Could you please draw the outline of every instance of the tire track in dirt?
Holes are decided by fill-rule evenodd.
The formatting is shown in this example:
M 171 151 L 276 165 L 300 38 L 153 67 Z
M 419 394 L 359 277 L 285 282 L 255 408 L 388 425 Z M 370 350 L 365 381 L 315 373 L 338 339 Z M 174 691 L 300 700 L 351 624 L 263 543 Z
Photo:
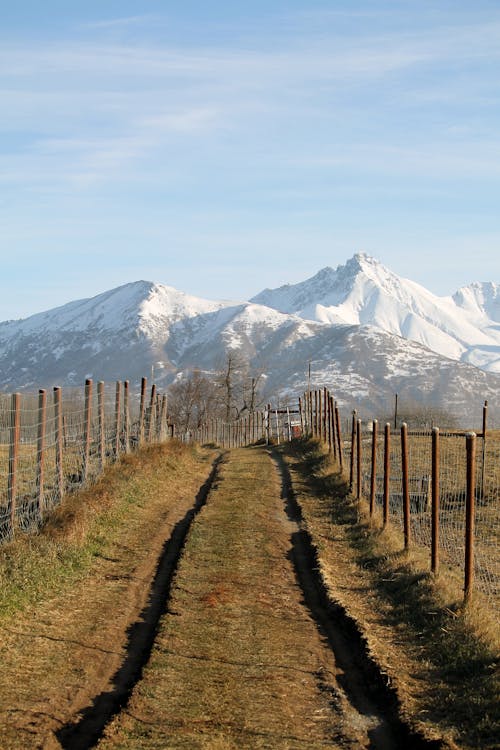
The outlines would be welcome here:
M 336 677 L 339 686 L 355 711 L 364 716 L 376 719 L 375 725 L 367 731 L 368 748 L 387 750 L 402 748 L 406 750 L 437 750 L 443 746 L 440 741 L 427 740 L 412 731 L 398 716 L 398 705 L 396 695 L 390 688 L 381 672 L 369 655 L 363 636 L 355 622 L 340 605 L 331 600 L 320 572 L 317 550 L 308 530 L 304 527 L 301 508 L 296 499 L 289 470 L 280 453 L 275 450 L 270 452 L 280 474 L 282 483 L 282 496 L 288 517 L 298 528 L 291 536 L 292 548 L 292 558 L 298 580 L 304 594 L 304 600 L 321 633 L 327 640 L 334 654 L 336 663 L 340 670 Z
M 81 712 L 79 720 L 66 725 L 56 732 L 57 741 L 64 750 L 86 750 L 96 745 L 109 722 L 126 705 L 135 685 L 141 678 L 143 667 L 148 661 L 155 639 L 160 621 L 168 606 L 170 589 L 187 536 L 194 520 L 205 504 L 211 489 L 216 479 L 219 465 L 223 459 L 223 453 L 214 462 L 210 475 L 200 489 L 193 505 L 176 524 L 164 545 L 150 589 L 147 603 L 136 621 L 130 625 L 125 659 L 111 680 L 113 688 L 96 696 L 89 707 Z

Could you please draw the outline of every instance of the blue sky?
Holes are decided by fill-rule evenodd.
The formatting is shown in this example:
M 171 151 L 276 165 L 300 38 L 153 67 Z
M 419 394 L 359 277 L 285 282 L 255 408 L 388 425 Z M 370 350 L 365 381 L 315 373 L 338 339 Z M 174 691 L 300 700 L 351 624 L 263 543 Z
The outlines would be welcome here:
M 264 2 L 89 0 L 20 0 L 16 3 L 3 1 L 0 34 L 0 249 L 0 320 L 21 317 L 137 279 L 154 280 L 202 297 L 244 299 L 266 287 L 302 280 L 326 265 L 337 266 L 362 249 L 398 273 L 444 295 L 473 280 L 500 280 L 500 7 L 497 1 L 311 1 Z

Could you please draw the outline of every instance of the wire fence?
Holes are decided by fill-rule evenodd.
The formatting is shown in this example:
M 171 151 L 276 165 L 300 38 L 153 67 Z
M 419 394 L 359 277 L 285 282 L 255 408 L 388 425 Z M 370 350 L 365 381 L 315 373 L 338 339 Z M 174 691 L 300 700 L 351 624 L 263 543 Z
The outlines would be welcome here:
M 370 515 L 379 517 L 384 526 L 388 524 L 400 531 L 405 548 L 418 547 L 428 550 L 431 570 L 436 574 L 445 569 L 452 574 L 459 573 L 463 581 L 465 599 L 469 599 L 474 589 L 487 597 L 495 609 L 500 609 L 500 430 L 487 430 L 487 405 L 483 411 L 483 427 L 480 433 L 441 431 L 436 427 L 429 430 L 410 430 L 404 423 L 398 431 L 387 424 L 380 428 L 376 420 L 364 424 L 353 412 L 349 433 L 341 435 L 337 404 L 327 390 L 307 392 L 301 401 L 305 431 L 327 443 L 341 465 L 355 498 L 368 501 Z
M 173 430 L 168 421 L 166 396 L 157 394 L 155 384 L 151 388 L 151 393 L 147 394 L 147 379 L 142 378 L 140 391 L 131 391 L 128 381 L 112 383 L 99 382 L 96 386 L 88 379 L 83 388 L 43 390 L 33 394 L 0 395 L 0 543 L 10 540 L 19 532 L 36 531 L 48 513 L 61 502 L 66 494 L 96 480 L 105 466 L 144 443 L 161 442 L 171 436 Z

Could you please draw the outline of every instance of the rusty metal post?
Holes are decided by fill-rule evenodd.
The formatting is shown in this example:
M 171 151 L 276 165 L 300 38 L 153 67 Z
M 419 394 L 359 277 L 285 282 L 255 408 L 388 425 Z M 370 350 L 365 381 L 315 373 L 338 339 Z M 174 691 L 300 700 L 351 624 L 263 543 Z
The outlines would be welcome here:
M 113 451 L 115 459 L 119 458 L 120 448 L 121 418 L 121 381 L 116 381 L 115 400 L 115 417 L 114 442 Z
M 409 479 L 408 446 L 408 436 L 407 423 L 401 424 L 401 442 L 402 464 L 402 478 L 403 500 L 403 516 L 404 538 L 404 543 L 405 549 L 409 549 L 411 542 L 410 515 L 410 502 Z
M 91 422 L 92 416 L 92 391 L 93 383 L 92 379 L 87 379 L 85 383 L 85 396 L 84 419 L 83 451 L 82 474 L 82 481 L 85 482 L 88 476 L 90 456 L 91 438 L 91 430 L 92 426 Z
M 439 518 L 440 496 L 440 453 L 439 428 L 434 427 L 432 431 L 432 451 L 431 500 L 432 504 L 431 535 L 431 571 L 437 575 L 439 568 Z
M 337 437 L 338 449 L 338 457 L 339 465 L 342 472 L 343 469 L 343 458 L 342 437 L 340 419 L 340 415 L 337 402 L 336 401 L 334 407 L 335 415 L 336 433 Z
M 17 483 L 17 474 L 19 454 L 21 396 L 18 392 L 11 395 L 11 407 L 9 437 L 9 458 L 8 481 L 8 495 L 7 500 L 11 535 L 14 536 L 16 521 Z
M 124 423 L 124 447 L 125 453 L 130 453 L 130 421 L 129 398 L 129 381 L 125 380 L 123 384 L 124 388 L 123 399 L 123 407 L 124 411 L 123 415 Z
M 464 580 L 464 600 L 466 603 L 470 601 L 474 583 L 474 547 L 475 525 L 475 485 L 476 463 L 476 437 L 475 433 L 471 433 L 466 436 L 466 510 L 465 551 Z
M 54 407 L 55 439 L 55 448 L 56 458 L 55 462 L 56 468 L 56 478 L 57 496 L 60 502 L 64 496 L 64 474 L 63 451 L 63 428 L 62 389 L 59 387 L 54 387 L 53 391 Z
M 390 480 L 390 467 L 391 469 L 390 456 L 391 424 L 386 422 L 384 434 L 384 480 L 383 503 L 383 526 L 386 527 L 388 523 L 389 517 Z
M 349 480 L 350 490 L 352 491 L 354 479 L 354 466 L 355 458 L 356 436 L 356 424 L 357 414 L 356 410 L 353 410 L 352 415 L 351 438 L 351 443 L 350 466 L 350 476 Z
M 378 423 L 376 419 L 372 423 L 372 440 L 371 463 L 371 471 L 370 494 L 370 502 L 369 509 L 370 517 L 373 516 L 375 505 L 376 479 L 377 464 L 376 457 Z
M 36 481 L 37 495 L 38 513 L 40 519 L 42 517 L 44 509 L 44 490 L 45 468 L 45 448 L 46 426 L 46 390 L 39 389 L 38 410 L 37 449 L 37 476 Z
M 145 408 L 146 397 L 147 381 L 147 377 L 142 377 L 141 382 L 140 406 L 139 417 L 139 424 L 138 445 L 142 446 L 144 439 L 144 430 Z
M 105 416 L 104 393 L 105 385 L 103 381 L 98 381 L 98 432 L 98 450 L 100 470 L 102 472 L 105 465 L 105 457 L 106 453 L 105 448 Z
M 361 485 L 362 483 L 362 431 L 362 422 L 360 418 L 356 422 L 356 437 L 357 459 L 357 488 L 356 497 L 358 501 L 361 499 L 362 489 Z

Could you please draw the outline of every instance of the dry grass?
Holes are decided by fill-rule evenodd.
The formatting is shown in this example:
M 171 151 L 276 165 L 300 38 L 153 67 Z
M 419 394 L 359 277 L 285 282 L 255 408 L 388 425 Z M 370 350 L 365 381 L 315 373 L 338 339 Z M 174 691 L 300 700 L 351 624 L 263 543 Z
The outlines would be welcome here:
M 41 746 L 52 737 L 52 747 L 58 746 L 53 734 L 104 689 L 109 689 L 111 678 L 123 660 L 129 625 L 138 618 L 143 607 L 162 547 L 174 526 L 192 506 L 198 489 L 210 470 L 214 452 L 198 450 L 173 442 L 163 446 L 144 449 L 110 468 L 98 483 L 84 492 L 71 494 L 39 533 L 0 547 L 0 731 L 3 748 L 24 750 Z
M 404 711 L 432 737 L 434 731 L 454 738 L 462 748 L 492 748 L 497 746 L 499 726 L 498 633 L 486 610 L 481 610 L 478 597 L 474 606 L 464 610 L 461 606 L 460 582 L 452 575 L 435 580 L 428 571 L 428 556 L 417 549 L 408 554 L 401 549 L 401 536 L 390 531 L 383 532 L 369 521 L 364 502 L 358 505 L 349 497 L 347 487 L 317 442 L 303 441 L 285 449 L 298 495 L 311 532 L 318 547 L 322 570 L 332 594 L 362 626 L 373 654 L 397 689 Z
M 99 746 L 100 750 L 161 748 L 208 748 L 214 749 L 267 748 L 292 750 L 331 747 L 357 747 L 355 721 L 348 723 L 342 697 L 333 686 L 333 660 L 305 609 L 289 558 L 291 523 L 287 520 L 280 497 L 281 483 L 273 464 L 262 448 L 232 451 L 227 462 L 222 465 L 220 479 L 192 527 L 176 578 L 173 593 L 149 662 L 126 710 L 111 724 Z

